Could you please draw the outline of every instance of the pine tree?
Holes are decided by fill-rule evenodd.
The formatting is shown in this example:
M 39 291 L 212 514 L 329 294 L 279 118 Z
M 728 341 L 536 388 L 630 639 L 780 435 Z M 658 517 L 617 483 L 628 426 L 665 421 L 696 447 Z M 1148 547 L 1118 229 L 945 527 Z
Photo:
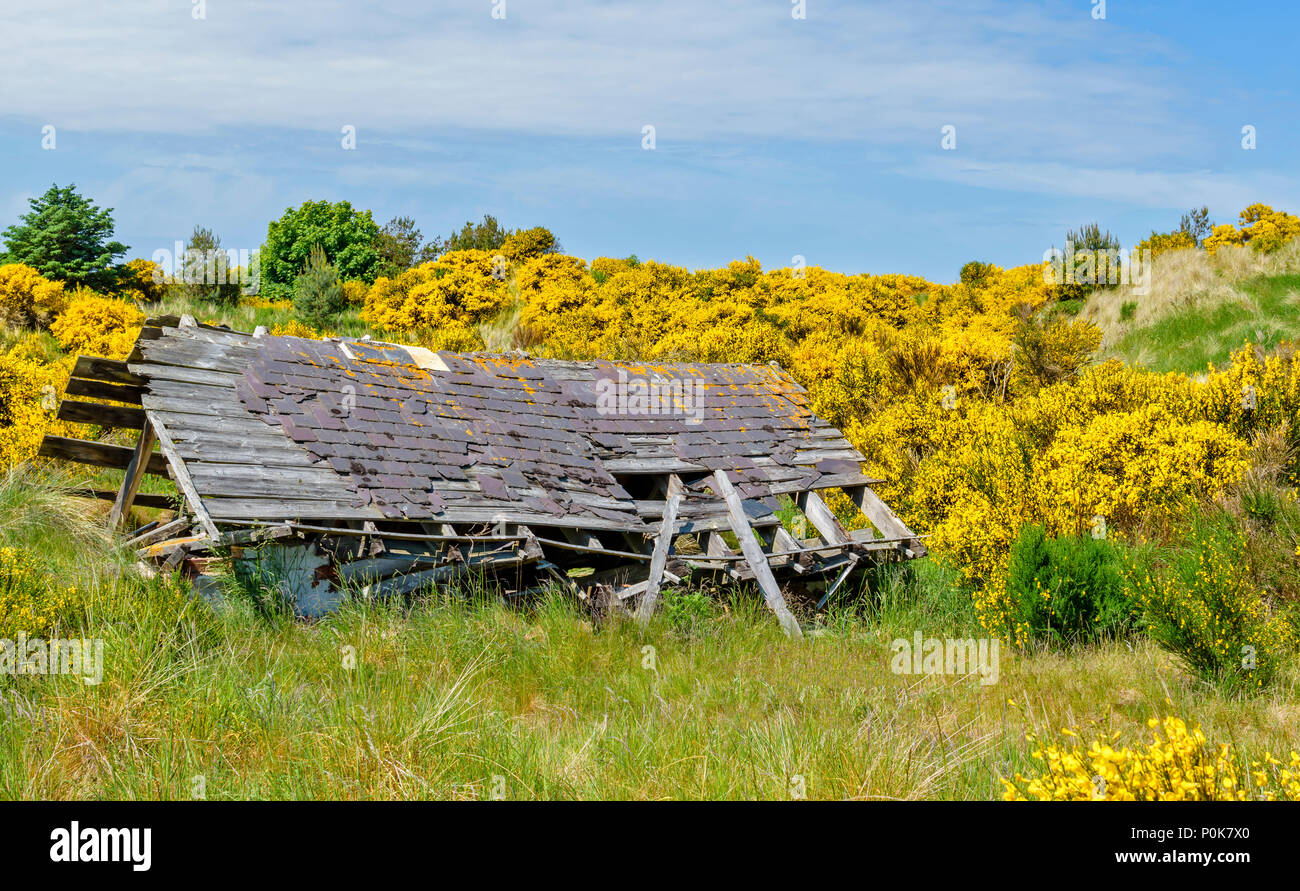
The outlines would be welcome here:
M 320 327 L 339 315 L 346 306 L 346 298 L 336 269 L 328 260 L 322 247 L 318 243 L 312 247 L 304 272 L 297 276 L 293 301 L 295 313 L 300 320 L 315 327 Z

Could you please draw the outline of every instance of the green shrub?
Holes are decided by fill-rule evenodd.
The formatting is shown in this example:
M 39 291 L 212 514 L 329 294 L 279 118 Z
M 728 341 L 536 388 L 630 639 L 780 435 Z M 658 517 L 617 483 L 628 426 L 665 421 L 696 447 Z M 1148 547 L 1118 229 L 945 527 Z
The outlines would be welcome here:
M 1259 689 L 1272 683 L 1297 650 L 1296 630 L 1286 616 L 1267 601 L 1252 578 L 1248 544 L 1232 517 L 1222 512 L 1209 515 L 1197 512 L 1190 517 L 1187 540 L 1164 551 L 1162 561 L 1134 561 L 1126 571 L 1131 589 L 1143 609 L 1153 638 L 1200 677 L 1234 688 Z
M 698 591 L 687 591 L 667 590 L 665 594 L 663 604 L 664 615 L 675 632 L 688 635 L 694 633 L 714 617 L 716 610 L 715 602 L 705 594 Z
M 1135 614 L 1134 605 L 1126 590 L 1121 557 L 1115 546 L 1107 540 L 1072 536 L 1048 537 L 1041 526 L 1027 524 L 1012 547 L 1006 582 L 1008 597 L 1013 606 L 1013 622 L 1029 639 L 1065 643 L 1125 632 L 1132 627 Z

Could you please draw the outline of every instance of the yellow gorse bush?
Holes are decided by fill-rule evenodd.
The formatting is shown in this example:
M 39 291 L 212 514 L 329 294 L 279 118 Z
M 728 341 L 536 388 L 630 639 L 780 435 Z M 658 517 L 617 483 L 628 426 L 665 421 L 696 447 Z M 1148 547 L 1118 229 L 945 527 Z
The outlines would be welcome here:
M 1277 250 L 1290 240 L 1300 236 L 1300 219 L 1286 212 L 1276 211 L 1271 207 L 1261 204 L 1254 204 L 1241 211 L 1238 225 L 1226 224 L 1215 226 L 1210 236 L 1205 239 L 1205 249 L 1212 254 L 1221 246 L 1248 244 L 1256 252 L 1269 253 Z
M 113 298 L 103 297 L 88 291 L 78 291 L 73 295 L 68 304 L 51 326 L 51 331 L 68 353 L 76 355 L 91 355 L 124 360 L 130 353 L 144 320 L 144 314 L 129 302 Z
M 1095 739 L 1086 749 L 1079 746 L 1041 745 L 1030 755 L 1043 766 L 1032 776 L 1017 774 L 1010 780 L 1003 780 L 1005 800 L 1085 801 L 1092 800 L 1138 801 L 1300 800 L 1300 754 L 1293 751 L 1285 763 L 1268 752 L 1247 764 L 1231 744 L 1212 745 L 1199 728 L 1190 731 L 1182 719 L 1170 716 L 1160 721 L 1153 719 L 1147 723 L 1153 730 L 1153 740 L 1144 746 L 1113 748 L 1117 737 Z
M 46 431 L 62 434 L 69 433 L 69 424 L 54 419 L 71 369 L 71 359 L 55 363 L 45 363 L 36 358 L 27 356 L 22 344 L 7 353 L 0 353 L 0 471 L 35 457 L 42 437 Z
M 397 332 L 434 332 L 443 327 L 463 327 L 481 322 L 502 308 L 510 297 L 505 281 L 505 260 L 490 252 L 477 250 L 451 251 L 435 261 L 411 268 L 395 278 L 379 277 L 366 296 L 363 317 L 368 323 L 384 331 Z
M 36 269 L 22 264 L 15 263 L 0 265 L 0 327 L 43 327 L 48 325 L 51 318 L 63 308 L 66 302 L 63 282 L 46 280 Z

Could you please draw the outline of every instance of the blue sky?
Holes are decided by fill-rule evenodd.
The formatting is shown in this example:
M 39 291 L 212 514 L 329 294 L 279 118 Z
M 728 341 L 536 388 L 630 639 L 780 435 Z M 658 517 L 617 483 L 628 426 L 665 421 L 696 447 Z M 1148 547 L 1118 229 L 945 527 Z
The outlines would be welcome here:
M 571 253 L 586 257 L 639 255 L 698 269 L 753 255 L 770 269 L 803 255 L 808 263 L 846 272 L 904 272 L 950 282 L 967 259 L 1019 265 L 1062 243 L 1066 228 L 1097 219 L 1130 246 L 1154 228 L 1171 229 L 1185 209 L 1205 203 L 1220 222 L 1257 200 L 1300 213 L 1300 103 L 1297 96 L 1300 3 L 1106 0 L 1104 21 L 1093 18 L 1097 0 L 853 2 L 806 0 L 806 19 L 793 18 L 794 0 L 661 0 L 654 2 L 511 0 L 480 0 L 453 3 L 202 0 L 152 0 L 89 4 L 68 0 L 7 0 L 0 8 L 0 229 L 12 223 L 51 182 L 71 183 L 115 212 L 119 236 L 140 257 L 185 238 L 196 222 L 214 229 L 228 248 L 257 248 L 271 219 L 307 199 L 347 199 L 382 222 L 405 213 L 431 236 L 491 212 L 511 227 L 548 225 Z M 956 149 L 942 149 L 942 128 L 956 127 Z M 344 126 L 356 127 L 356 150 L 342 148 Z M 1241 148 L 1245 125 L 1256 128 L 1256 149 Z M 55 149 L 41 147 L 44 126 L 55 127 Z M 655 149 L 643 149 L 644 126 L 655 127 Z

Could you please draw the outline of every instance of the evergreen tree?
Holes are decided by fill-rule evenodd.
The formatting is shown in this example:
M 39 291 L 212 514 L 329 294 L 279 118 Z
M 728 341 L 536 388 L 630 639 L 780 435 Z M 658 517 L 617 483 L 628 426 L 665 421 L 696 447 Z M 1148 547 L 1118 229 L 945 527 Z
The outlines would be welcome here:
M 308 260 L 303 272 L 296 277 L 293 301 L 295 313 L 300 320 L 315 327 L 320 327 L 338 316 L 346 306 L 346 299 L 337 270 L 329 261 L 322 247 L 317 244 L 312 246 Z
M 114 262 L 128 251 L 127 245 L 111 240 L 114 230 L 112 208 L 101 209 L 88 199 L 77 194 L 75 184 L 64 188 L 53 185 L 40 198 L 30 199 L 31 211 L 21 217 L 21 223 L 9 227 L 3 234 L 7 249 L 0 255 L 0 264 L 21 263 L 34 268 L 47 278 L 102 291 L 114 290 L 122 275 L 122 268 Z

